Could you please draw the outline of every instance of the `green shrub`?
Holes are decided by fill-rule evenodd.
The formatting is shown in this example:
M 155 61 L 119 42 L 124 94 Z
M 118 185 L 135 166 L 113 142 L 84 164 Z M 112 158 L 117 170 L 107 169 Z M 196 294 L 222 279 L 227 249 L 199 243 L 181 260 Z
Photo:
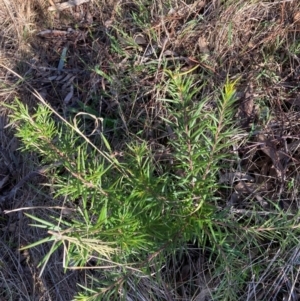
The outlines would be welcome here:
M 41 163 L 50 167 L 48 176 L 52 178 L 54 198 L 64 197 L 69 201 L 64 205 L 77 208 L 72 214 L 63 219 L 53 216 L 46 220 L 30 215 L 35 222 L 35 227 L 42 227 L 48 230 L 49 237 L 32 244 L 26 248 L 52 241 L 52 247 L 42 264 L 46 264 L 52 253 L 59 247 L 64 248 L 64 268 L 85 267 L 92 261 L 94 266 L 99 267 L 110 266 L 104 271 L 112 276 L 110 281 L 100 283 L 102 290 L 87 290 L 85 294 L 96 300 L 101 295 L 117 294 L 120 282 L 113 273 L 120 268 L 122 273 L 139 271 L 147 274 L 149 263 L 158 253 L 171 254 L 177 246 L 188 241 L 196 240 L 201 244 L 209 244 L 216 255 L 233 253 L 230 246 L 234 240 L 229 228 L 234 226 L 232 222 L 227 223 L 218 210 L 218 201 L 215 193 L 219 187 L 217 176 L 220 169 L 231 156 L 229 150 L 238 131 L 234 127 L 233 115 L 234 95 L 234 83 L 228 81 L 217 100 L 198 99 L 201 89 L 195 82 L 193 75 L 167 72 L 165 85 L 168 97 L 160 100 L 168 112 L 163 119 L 163 123 L 170 133 L 166 143 L 169 153 L 166 160 L 159 160 L 157 155 L 148 142 L 132 135 L 131 140 L 124 149 L 116 151 L 99 129 L 97 134 L 101 139 L 101 143 L 95 144 L 83 133 L 86 129 L 79 122 L 81 115 L 77 115 L 71 122 L 56 116 L 52 108 L 45 103 L 39 104 L 34 112 L 30 114 L 27 107 L 18 100 L 8 107 L 12 110 L 11 119 L 16 127 L 16 134 L 23 142 L 23 150 L 37 153 L 41 158 Z M 116 156 L 117 151 L 122 151 L 122 155 Z M 82 294 L 78 299 L 87 300 Z M 104 121 L 94 116 L 95 120 Z

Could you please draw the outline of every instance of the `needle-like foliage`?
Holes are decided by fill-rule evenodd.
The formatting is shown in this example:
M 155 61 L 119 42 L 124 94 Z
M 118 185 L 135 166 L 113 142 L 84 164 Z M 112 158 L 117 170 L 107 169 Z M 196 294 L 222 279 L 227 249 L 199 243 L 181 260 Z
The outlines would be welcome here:
M 167 98 L 161 100 L 165 106 L 168 114 L 163 123 L 173 132 L 167 144 L 171 151 L 169 162 L 158 162 L 146 141 L 138 140 L 130 142 L 123 151 L 123 157 L 116 160 L 107 139 L 100 132 L 103 142 L 96 151 L 92 146 L 89 139 L 78 134 L 78 124 L 55 122 L 51 109 L 41 104 L 32 115 L 18 99 L 11 107 L 12 111 L 11 119 L 16 126 L 17 134 L 23 142 L 23 149 L 36 152 L 42 156 L 43 163 L 58 162 L 59 172 L 52 174 L 55 197 L 65 196 L 72 205 L 77 207 L 76 213 L 64 220 L 52 217 L 47 221 L 32 217 L 37 222 L 36 226 L 43 227 L 48 230 L 49 237 L 28 247 L 49 241 L 54 242 L 43 264 L 60 245 L 64 248 L 64 268 L 87 267 L 91 260 L 100 268 L 107 265 L 112 271 L 118 267 L 122 267 L 126 270 L 145 270 L 151 255 L 160 252 L 167 253 L 183 242 L 196 240 L 200 243 L 209 242 L 215 252 L 222 252 L 222 245 L 226 245 L 227 231 L 219 226 L 218 220 L 216 191 L 218 187 L 217 174 L 226 157 L 230 157 L 229 149 L 233 141 L 228 138 L 233 137 L 236 131 L 233 127 L 234 83 L 227 81 L 219 99 L 214 103 L 210 103 L 205 99 L 196 99 L 201 87 L 197 87 L 192 75 L 166 71 Z M 100 153 L 105 152 L 106 158 Z

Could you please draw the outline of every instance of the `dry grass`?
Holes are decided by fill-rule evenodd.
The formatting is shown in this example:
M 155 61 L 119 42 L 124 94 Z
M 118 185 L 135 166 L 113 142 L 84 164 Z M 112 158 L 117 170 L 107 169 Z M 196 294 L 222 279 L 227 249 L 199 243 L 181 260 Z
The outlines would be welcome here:
M 231 173 L 238 171 L 252 178 L 247 182 L 240 179 L 231 182 L 231 189 L 219 190 L 224 201 L 221 207 L 231 207 L 232 215 L 237 219 L 259 212 L 257 219 L 278 207 L 295 216 L 299 209 L 299 112 L 300 6 L 299 1 L 225 1 L 225 5 L 218 1 L 172 1 L 168 4 L 162 1 L 95 1 L 58 13 L 46 11 L 52 1 L 32 0 L 0 0 L 0 99 L 1 103 L 9 103 L 16 96 L 33 108 L 36 102 L 30 87 L 35 88 L 62 116 L 69 116 L 86 108 L 93 108 L 93 112 L 107 118 L 109 139 L 117 151 L 121 149 L 127 133 L 142 133 L 156 149 L 165 149 L 165 133 L 161 128 L 161 118 L 166 112 L 159 101 L 166 93 L 163 88 L 164 74 L 163 69 L 187 71 L 198 65 L 196 70 L 202 90 L 199 97 L 210 97 L 213 106 L 216 90 L 227 77 L 239 79 L 237 109 L 236 117 L 244 132 L 240 145 L 235 145 L 236 153 L 231 170 L 220 171 L 227 182 Z M 85 284 L 89 272 L 75 271 L 63 273 L 60 253 L 51 258 L 41 278 L 37 264 L 46 252 L 41 246 L 24 253 L 18 252 L 19 248 L 44 236 L 43 230 L 30 228 L 26 217 L 20 212 L 4 216 L 3 209 L 57 205 L 45 189 L 36 186 L 48 180 L 42 177 L 33 180 L 32 186 L 24 185 L 13 202 L 1 204 L 0 300 L 71 300 L 77 291 L 76 283 Z M 299 261 L 297 245 L 287 245 L 283 248 L 276 247 L 276 243 L 268 242 L 261 246 L 267 254 L 265 258 L 256 258 L 257 250 L 245 250 L 253 261 L 253 281 L 245 284 L 241 300 L 299 300 L 299 290 L 298 269 L 291 262 Z M 156 300 L 208 300 L 220 283 L 208 273 L 214 269 L 205 261 L 205 257 L 199 249 L 197 255 L 176 266 L 177 271 L 162 272 L 164 279 L 161 285 L 144 278 L 139 284 L 138 295 L 132 295 L 133 300 L 148 300 L 143 291 L 157 291 Z M 6 109 L 1 107 L 0 181 L 9 176 L 0 189 L 2 196 L 39 164 L 38 157 L 20 154 L 11 127 L 7 127 Z M 8 68 L 13 70 L 26 79 L 21 82 Z M 40 216 L 48 216 L 46 211 L 33 211 Z M 267 267 L 264 272 L 258 271 L 258 263 Z M 134 292 L 134 285 L 129 280 L 128 284 Z M 104 73 L 96 73 L 96 65 Z M 68 52 L 64 58 L 64 48 Z

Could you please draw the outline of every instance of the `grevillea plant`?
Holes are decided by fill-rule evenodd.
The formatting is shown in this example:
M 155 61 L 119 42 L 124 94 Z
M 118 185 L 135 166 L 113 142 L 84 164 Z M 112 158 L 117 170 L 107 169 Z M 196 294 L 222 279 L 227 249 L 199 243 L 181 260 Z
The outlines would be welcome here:
M 219 186 L 217 178 L 218 171 L 230 155 L 228 151 L 237 132 L 234 126 L 233 118 L 235 97 L 235 82 L 227 81 L 219 93 L 219 98 L 213 101 L 206 99 L 199 99 L 201 88 L 197 86 L 192 75 L 183 73 L 166 71 L 164 84 L 167 92 L 165 99 L 160 99 L 167 112 L 164 116 L 162 122 L 172 133 L 165 144 L 170 150 L 171 165 L 157 160 L 147 141 L 132 138 L 122 150 L 122 157 L 115 156 L 116 151 L 100 129 L 97 134 L 100 138 L 97 144 L 84 134 L 85 130 L 78 114 L 73 120 L 66 120 L 60 116 L 44 101 L 32 112 L 20 101 L 16 99 L 14 104 L 10 105 L 12 121 L 16 128 L 16 136 L 21 139 L 23 151 L 37 152 L 41 159 L 41 164 L 53 166 L 48 175 L 51 179 L 53 195 L 58 200 L 62 195 L 67 201 L 65 205 L 76 209 L 65 218 L 54 215 L 45 220 L 37 216 L 27 214 L 34 222 L 34 226 L 44 228 L 49 233 L 47 237 L 26 247 L 30 248 L 40 244 L 51 243 L 52 247 L 40 265 L 45 266 L 51 255 L 59 248 L 63 248 L 63 260 L 64 268 L 88 268 L 92 263 L 94 268 L 104 269 L 105 279 L 78 296 L 78 300 L 97 300 L 114 296 L 117 300 L 126 287 L 126 274 L 147 275 L 152 260 L 159 258 L 158 254 L 170 255 L 178 245 L 195 239 L 200 243 L 209 243 L 213 251 L 218 255 L 226 253 L 232 240 L 230 229 L 218 211 L 216 192 Z M 96 120 L 103 121 L 98 116 L 91 116 Z

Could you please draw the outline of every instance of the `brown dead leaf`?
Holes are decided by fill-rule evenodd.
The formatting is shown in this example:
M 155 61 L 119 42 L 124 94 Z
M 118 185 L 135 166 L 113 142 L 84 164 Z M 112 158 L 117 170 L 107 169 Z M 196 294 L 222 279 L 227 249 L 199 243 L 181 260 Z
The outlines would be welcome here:
M 200 52 L 204 54 L 209 54 L 210 52 L 208 48 L 208 44 L 209 45 L 205 38 L 200 36 L 198 40 L 198 44 Z
M 271 188 L 266 184 L 268 183 L 263 184 L 251 183 L 247 183 L 242 181 L 235 185 L 234 188 L 238 194 L 245 194 L 247 195 L 260 192 L 266 192 Z
M 54 11 L 56 10 L 61 11 L 66 9 L 69 8 L 80 5 L 84 3 L 86 3 L 90 1 L 91 0 L 69 0 L 69 1 L 61 3 L 57 3 L 53 5 L 48 8 L 49 11 Z
M 72 84 L 70 87 L 70 91 L 66 96 L 64 99 L 64 102 L 67 106 L 70 102 L 70 101 L 72 98 L 74 94 L 74 87 Z
M 284 170 L 280 160 L 280 154 L 276 147 L 275 143 L 271 139 L 267 138 L 267 136 L 263 134 L 259 134 L 258 136 L 258 140 L 261 144 L 260 148 L 267 156 L 271 158 L 274 168 L 276 169 L 277 177 L 281 178 L 283 174 Z
M 235 198 L 236 200 L 240 200 L 242 194 L 243 195 L 251 195 L 256 198 L 256 199 L 260 204 L 263 207 L 267 207 L 268 203 L 264 201 L 263 197 L 259 194 L 261 193 L 265 193 L 264 194 L 268 192 L 272 189 L 271 185 L 268 185 L 268 183 L 256 184 L 258 183 L 252 183 L 240 182 L 234 187 L 236 195 Z
M 134 36 L 134 40 L 136 44 L 141 45 L 146 45 L 148 43 L 145 37 L 141 34 L 136 34 L 138 35 Z

